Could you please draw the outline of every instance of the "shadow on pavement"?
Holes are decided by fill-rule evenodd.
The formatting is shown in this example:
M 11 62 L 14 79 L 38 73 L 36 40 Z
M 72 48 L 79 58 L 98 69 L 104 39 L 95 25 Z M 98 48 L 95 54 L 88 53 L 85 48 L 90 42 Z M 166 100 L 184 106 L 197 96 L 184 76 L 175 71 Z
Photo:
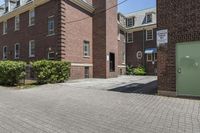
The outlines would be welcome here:
M 138 83 L 134 83 L 127 85 L 123 86 L 108 90 L 108 91 L 112 91 L 126 93 L 136 93 L 145 94 L 149 94 L 153 95 L 157 94 L 157 81 L 153 81 L 151 82 L 150 82 L 146 84 Z

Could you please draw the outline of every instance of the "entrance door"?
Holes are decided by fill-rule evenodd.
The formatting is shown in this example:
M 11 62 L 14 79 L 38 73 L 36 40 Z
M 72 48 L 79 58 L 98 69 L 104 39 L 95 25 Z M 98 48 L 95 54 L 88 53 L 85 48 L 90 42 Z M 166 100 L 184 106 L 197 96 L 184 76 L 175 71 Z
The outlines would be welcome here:
M 176 81 L 177 95 L 190 96 L 200 96 L 200 42 L 188 42 L 184 43 L 180 43 L 176 45 Z

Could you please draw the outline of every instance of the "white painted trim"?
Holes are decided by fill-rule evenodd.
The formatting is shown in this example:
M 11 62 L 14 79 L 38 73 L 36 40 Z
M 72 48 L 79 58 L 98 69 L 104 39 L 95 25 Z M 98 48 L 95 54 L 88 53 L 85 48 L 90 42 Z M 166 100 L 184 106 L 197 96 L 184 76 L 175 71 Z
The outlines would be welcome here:
M 2 22 L 9 19 L 21 14 L 32 9 L 34 9 L 34 8 L 44 4 L 50 1 L 51 0 L 33 0 L 35 1 L 26 4 L 17 8 L 12 11 L 5 14 L 1 16 L 0 17 L 0 22 Z
M 122 65 L 118 65 L 119 68 L 126 68 L 126 66 Z
M 93 65 L 94 64 L 81 63 L 71 63 L 71 66 L 78 67 L 92 67 Z
M 81 7 L 86 10 L 90 12 L 91 13 L 93 13 L 95 9 L 94 8 L 93 6 L 87 3 L 82 0 L 68 0 L 70 1 Z

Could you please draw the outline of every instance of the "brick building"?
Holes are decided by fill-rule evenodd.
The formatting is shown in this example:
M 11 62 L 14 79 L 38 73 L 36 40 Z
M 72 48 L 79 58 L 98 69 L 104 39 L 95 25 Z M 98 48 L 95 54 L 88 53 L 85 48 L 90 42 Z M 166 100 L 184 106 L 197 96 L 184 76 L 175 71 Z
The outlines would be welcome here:
M 0 59 L 5 60 L 22 60 L 27 62 L 41 59 L 64 60 L 71 62 L 71 79 L 86 78 L 106 78 L 118 76 L 121 65 L 118 60 L 123 57 L 118 56 L 119 49 L 117 39 L 117 7 L 113 6 L 117 5 L 117 0 L 5 0 L 5 4 L 0 7 Z M 104 11 L 110 7 L 114 7 L 110 9 L 106 11 Z
M 130 14 L 124 15 L 120 13 L 118 14 L 119 34 L 118 40 L 120 45 L 118 46 L 122 46 L 123 43 L 126 43 L 126 51 L 126 64 L 130 66 L 136 67 L 141 65 L 145 67 L 148 75 L 153 75 L 157 73 L 157 54 L 156 35 L 156 31 L 157 27 L 156 20 L 156 8 L 149 8 L 151 9 L 147 9 L 135 12 Z
M 158 29 L 168 29 L 168 44 L 162 45 L 160 46 L 158 54 L 158 83 L 159 93 L 163 95 L 184 96 L 200 96 L 200 91 L 199 87 L 200 85 L 199 81 L 200 77 L 200 53 L 199 55 L 200 47 L 200 0 L 184 0 L 184 2 L 179 0 L 157 0 L 157 9 Z

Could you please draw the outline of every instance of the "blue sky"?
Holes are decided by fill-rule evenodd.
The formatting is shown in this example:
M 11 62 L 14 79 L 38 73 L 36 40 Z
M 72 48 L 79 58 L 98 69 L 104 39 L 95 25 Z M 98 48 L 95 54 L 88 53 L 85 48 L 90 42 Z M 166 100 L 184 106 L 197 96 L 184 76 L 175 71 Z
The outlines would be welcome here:
M 126 0 L 128 1 L 119 6 L 119 8 L 118 8 L 120 12 L 125 14 L 129 13 L 143 9 L 149 8 L 152 7 L 156 7 L 156 0 Z M 0 0 L 0 4 L 2 4 L 4 0 Z M 125 0 L 118 0 L 120 2 Z
M 129 13 L 140 10 L 153 7 L 156 7 L 156 0 L 127 0 L 126 2 L 120 5 L 119 6 L 118 8 L 119 12 L 126 14 Z M 118 0 L 118 2 L 121 2 L 125 0 L 123 0 Z

